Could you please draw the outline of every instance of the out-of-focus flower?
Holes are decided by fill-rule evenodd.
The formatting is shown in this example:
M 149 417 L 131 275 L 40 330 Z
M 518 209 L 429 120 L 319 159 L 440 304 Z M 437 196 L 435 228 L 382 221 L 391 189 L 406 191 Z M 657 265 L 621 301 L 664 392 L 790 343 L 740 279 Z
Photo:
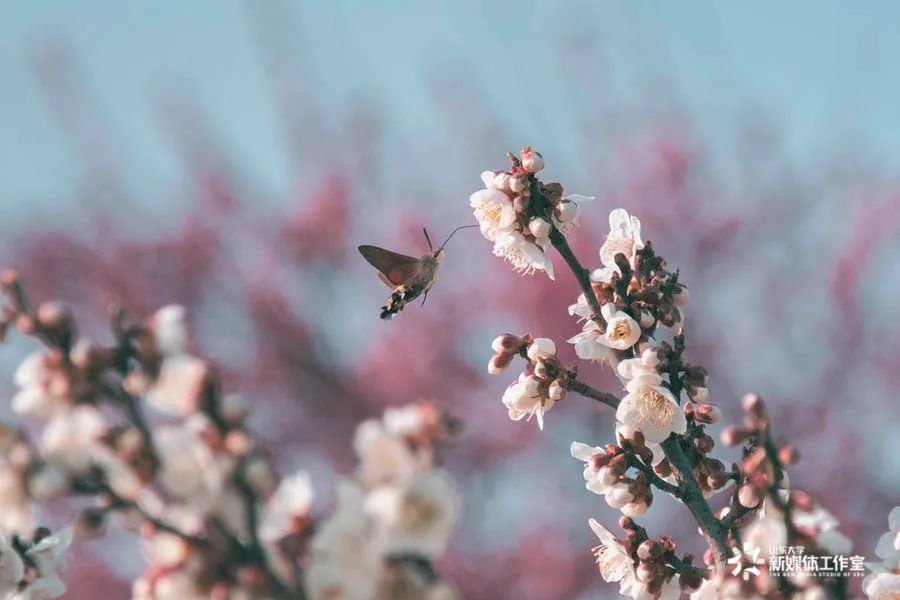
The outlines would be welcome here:
M 612 211 L 609 216 L 610 231 L 599 252 L 602 264 L 607 267 L 615 267 L 615 255 L 621 252 L 634 267 L 634 259 L 638 250 L 643 248 L 644 244 L 641 238 L 641 224 L 637 218 L 628 214 L 626 210 L 619 208 Z
M 360 462 L 357 476 L 362 483 L 369 487 L 374 487 L 407 479 L 421 466 L 415 456 L 403 440 L 387 432 L 382 422 L 376 419 L 372 419 L 363 422 L 357 427 L 354 438 L 354 448 Z
M 183 501 L 190 502 L 196 506 L 206 508 L 222 490 L 224 476 L 221 467 L 203 436 L 203 431 L 210 426 L 204 417 L 197 415 L 186 421 L 161 427 L 156 432 L 156 447 L 162 463 L 159 478 L 160 485 L 169 494 Z
M 291 532 L 295 524 L 306 522 L 312 505 L 313 491 L 311 480 L 306 472 L 299 472 L 291 476 L 284 478 L 273 495 L 267 502 L 260 522 L 260 534 L 263 539 L 273 541 Z
M 760 514 L 760 516 L 750 523 L 741 534 L 741 538 L 745 552 L 754 552 L 759 549 L 760 557 L 767 558 L 772 548 L 783 546 L 787 543 L 787 531 L 783 520 L 780 515 Z
M 338 489 L 338 505 L 336 511 L 324 521 L 316 534 L 311 547 L 309 563 L 306 569 L 306 590 L 310 600 L 329 600 L 335 598 L 361 599 L 374 597 L 382 560 L 381 551 L 372 535 L 372 524 L 364 510 L 364 495 L 361 487 L 349 482 L 343 482 Z
M 11 404 L 13 411 L 19 414 L 47 419 L 57 410 L 68 405 L 66 398 L 68 388 L 64 379 L 54 375 L 47 366 L 48 357 L 45 352 L 38 351 L 31 354 L 19 365 L 14 375 L 14 383 L 20 389 L 13 398 Z
M 205 361 L 191 356 L 181 354 L 168 357 L 163 361 L 157 378 L 147 392 L 147 402 L 162 413 L 177 415 L 189 415 L 197 410 L 207 373 L 208 368 Z
M 41 435 L 40 446 L 46 460 L 50 463 L 73 475 L 82 474 L 90 467 L 95 451 L 95 445 L 107 430 L 104 418 L 96 408 L 88 405 L 74 407 L 56 414 L 48 423 Z
M 375 520 L 385 537 L 385 548 L 388 553 L 406 554 L 436 557 L 444 551 L 456 518 L 456 492 L 449 477 L 440 470 L 430 470 L 416 475 L 400 487 L 383 487 L 373 491 L 366 499 L 366 510 Z
M 875 549 L 875 554 L 883 561 L 879 563 L 866 563 L 871 573 L 865 579 L 863 583 L 863 590 L 869 599 L 876 600 L 891 600 L 900 597 L 900 506 L 892 509 L 889 515 L 889 530 L 880 537 Z
M 33 563 L 37 576 L 22 593 L 29 592 L 25 597 L 35 600 L 60 597 L 65 593 L 66 587 L 59 574 L 65 563 L 64 554 L 73 541 L 73 530 L 70 526 L 55 533 L 42 538 L 25 552 L 26 557 Z
M 19 584 L 23 579 L 25 575 L 25 565 L 23 559 L 7 540 L 4 536 L 0 536 L 0 598 L 13 598 L 19 587 Z
M 533 375 L 527 375 L 523 373 L 518 380 L 509 386 L 502 397 L 502 402 L 507 407 L 510 419 L 518 421 L 525 417 L 536 417 L 539 428 L 543 430 L 544 414 L 553 408 L 555 401 L 545 394 L 541 389 L 542 381 Z
M 535 242 L 528 241 L 519 231 L 505 231 L 496 239 L 493 251 L 495 255 L 509 261 L 515 270 L 525 274 L 530 274 L 538 270 L 545 271 L 550 279 L 554 279 L 552 263 L 544 251 L 544 247 Z
M 185 308 L 179 305 L 168 305 L 156 311 L 151 320 L 151 328 L 154 335 L 154 339 L 157 350 L 165 357 L 181 354 L 185 351 L 188 337 L 187 329 L 185 321 Z

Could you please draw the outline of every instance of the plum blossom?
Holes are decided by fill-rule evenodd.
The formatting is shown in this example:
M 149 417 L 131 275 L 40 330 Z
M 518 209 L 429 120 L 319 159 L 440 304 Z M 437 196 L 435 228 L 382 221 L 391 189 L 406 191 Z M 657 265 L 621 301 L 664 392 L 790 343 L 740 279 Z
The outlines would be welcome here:
M 365 504 L 366 511 L 375 519 L 385 540 L 386 551 L 390 553 L 418 555 L 436 557 L 444 551 L 456 518 L 456 493 L 449 477 L 440 470 L 430 470 L 416 475 L 399 487 L 384 487 L 374 490 L 367 498 Z
M 11 545 L 5 537 L 0 536 L 0 598 L 9 598 L 17 591 L 19 582 L 23 580 L 25 575 L 25 565 L 23 559 L 19 554 Z
M 529 420 L 532 416 L 536 417 L 539 428 L 543 429 L 545 413 L 552 409 L 556 401 L 548 396 L 548 390 L 542 390 L 543 386 L 542 380 L 535 376 L 524 373 L 503 393 L 502 402 L 507 408 L 511 419 L 517 421 L 527 417 Z
M 879 563 L 866 563 L 871 573 L 865 577 L 863 584 L 863 590 L 867 597 L 873 600 L 891 600 L 900 597 L 900 506 L 892 509 L 888 518 L 889 530 L 880 537 L 875 548 L 875 554 L 883 561 Z
M 525 238 L 521 232 L 513 230 L 503 232 L 496 240 L 493 251 L 494 255 L 507 260 L 516 271 L 526 274 L 530 274 L 539 270 L 546 272 L 550 280 L 554 279 L 553 267 L 552 263 L 545 253 L 545 249 L 550 243 L 546 239 L 533 242 Z
M 49 421 L 40 438 L 40 446 L 47 461 L 73 475 L 82 474 L 91 466 L 100 438 L 107 430 L 106 422 L 98 410 L 88 404 L 74 407 L 59 413 Z
M 376 418 L 362 422 L 356 429 L 353 445 L 360 462 L 357 477 L 365 486 L 374 487 L 409 478 L 423 465 L 402 439 L 389 433 L 382 422 Z
M 510 231 L 516 220 L 516 214 L 509 196 L 494 185 L 495 173 L 491 171 L 485 171 L 481 176 L 486 188 L 472 194 L 469 199 L 470 205 L 479 224 L 482 235 L 489 241 L 495 242 L 502 232 Z
M 620 586 L 619 593 L 625 596 L 632 596 L 634 588 L 639 587 L 632 558 L 626 550 L 624 543 L 616 538 L 596 520 L 590 518 L 589 525 L 599 540 L 599 544 L 592 549 L 593 553 L 602 578 L 607 582 L 619 582 Z
M 18 414 L 48 419 L 57 409 L 68 405 L 68 400 L 66 396 L 67 386 L 61 385 L 63 381 L 55 375 L 48 367 L 48 355 L 42 351 L 36 351 L 28 356 L 19 366 L 16 370 L 13 379 L 14 383 L 19 389 L 13 398 L 11 404 L 13 411 Z
M 203 360 L 183 354 L 176 354 L 163 360 L 158 376 L 147 392 L 147 402 L 162 413 L 174 415 L 188 415 L 196 411 L 208 372 L 207 364 Z
M 618 253 L 622 253 L 633 267 L 637 251 L 643 248 L 644 244 L 641 238 L 641 224 L 637 217 L 631 216 L 625 209 L 619 208 L 612 211 L 609 216 L 610 231 L 599 251 L 602 264 L 609 268 L 615 268 L 615 257 Z
M 294 523 L 298 521 L 302 523 L 308 518 L 312 503 L 313 495 L 312 483 L 308 474 L 302 471 L 282 480 L 272 497 L 267 501 L 260 525 L 260 534 L 263 539 L 274 541 L 290 532 Z
M 185 319 L 185 310 L 183 306 L 172 304 L 159 309 L 153 316 L 151 320 L 151 326 L 154 336 L 155 345 L 160 354 L 167 357 L 184 353 L 187 344 L 188 334 Z
M 574 344 L 577 357 L 587 360 L 600 360 L 607 357 L 610 349 L 619 350 L 627 350 L 637 343 L 641 336 L 641 327 L 633 318 L 623 311 L 618 310 L 613 303 L 607 303 L 601 309 L 602 316 L 606 321 L 606 326 L 602 327 L 592 320 L 586 323 L 582 332 L 570 338 L 568 342 Z M 576 305 L 569 310 L 573 314 L 578 314 L 580 308 Z
M 686 431 L 687 424 L 685 416 L 672 392 L 662 384 L 663 380 L 659 374 L 641 369 L 626 385 L 627 393 L 617 408 L 616 417 L 619 422 L 640 431 L 648 443 L 659 443 L 665 440 L 671 433 L 682 434 Z

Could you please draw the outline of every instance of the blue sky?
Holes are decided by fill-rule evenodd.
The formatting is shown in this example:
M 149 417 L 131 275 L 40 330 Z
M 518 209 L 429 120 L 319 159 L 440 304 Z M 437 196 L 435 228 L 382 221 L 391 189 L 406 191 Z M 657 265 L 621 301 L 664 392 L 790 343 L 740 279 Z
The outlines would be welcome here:
M 452 3 L 320 1 L 293 5 L 301 23 L 302 36 L 291 36 L 288 55 L 322 106 L 335 107 L 334 114 L 346 114 L 360 96 L 371 100 L 387 116 L 389 152 L 398 152 L 418 136 L 438 139 L 449 134 L 433 113 L 433 97 L 422 81 L 440 80 L 442 69 L 459 69 L 505 116 L 513 131 L 535 129 L 556 132 L 559 146 L 574 126 L 565 118 L 569 102 L 591 102 L 592 97 L 568 98 L 556 91 L 564 67 L 553 49 L 586 36 L 601 42 L 613 77 L 604 79 L 612 89 L 595 89 L 597 99 L 607 94 L 652 98 L 654 90 L 673 87 L 711 145 L 727 144 L 733 122 L 748 111 L 763 111 L 784 129 L 791 151 L 801 161 L 823 149 L 859 143 L 881 163 L 894 168 L 900 159 L 900 141 L 894 133 L 900 129 L 900 78 L 889 58 L 900 54 L 900 5 L 890 2 L 801 1 L 797 2 L 569 3 L 456 0 Z M 75 50 L 111 141 L 110 153 L 144 197 L 173 184 L 180 175 L 169 138 L 161 126 L 155 101 L 164 93 L 186 94 L 203 108 L 233 154 L 267 185 L 281 188 L 287 176 L 284 141 L 248 21 L 248 3 L 211 0 L 186 2 L 111 1 L 7 3 L 0 14 L 0 68 L 4 83 L 0 91 L 0 160 L 5 165 L 0 200 L 7 208 L 26 203 L 41 210 L 72 202 L 67 196 L 78 179 L 78 157 L 48 116 L 47 104 L 36 87 L 33 66 L 36 49 L 49 40 L 66 39 Z

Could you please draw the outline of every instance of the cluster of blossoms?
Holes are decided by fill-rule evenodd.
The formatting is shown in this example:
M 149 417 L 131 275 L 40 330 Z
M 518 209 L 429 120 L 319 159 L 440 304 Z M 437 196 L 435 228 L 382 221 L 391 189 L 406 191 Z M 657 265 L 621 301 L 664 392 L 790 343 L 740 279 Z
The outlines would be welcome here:
M 640 220 L 618 208 L 609 215 L 610 230 L 599 252 L 602 266 L 592 271 L 583 267 L 568 245 L 562 224 L 551 220 L 549 237 L 576 277 L 583 292 L 568 312 L 583 321 L 582 330 L 569 340 L 579 358 L 611 365 L 626 391 L 622 399 L 579 381 L 576 368 L 563 368 L 556 355 L 556 345 L 550 339 L 502 335 L 494 341 L 489 373 L 500 373 L 517 355 L 529 361 L 523 373 L 502 398 L 513 420 L 535 414 L 542 426 L 544 415 L 566 391 L 579 393 L 616 409 L 616 443 L 597 447 L 574 441 L 570 453 L 584 464 L 586 487 L 623 513 L 620 523 L 627 536 L 620 540 L 594 520 L 589 523 L 601 542 L 594 552 L 603 579 L 620 584 L 620 594 L 638 599 L 679 598 L 685 591 L 695 599 L 730 598 L 811 599 L 847 597 L 847 577 L 820 578 L 809 574 L 772 572 L 754 562 L 774 548 L 791 546 L 811 557 L 850 553 L 850 540 L 839 531 L 834 517 L 805 493 L 789 488 L 784 467 L 800 458 L 793 445 L 773 443 L 764 402 L 752 393 L 744 399 L 744 425 L 724 429 L 721 440 L 727 445 L 744 444 L 742 461 L 728 466 L 711 456 L 716 441 L 705 430 L 723 417 L 719 408 L 709 402 L 708 371 L 685 360 L 684 310 L 689 298 L 687 289 L 642 236 Z M 690 511 L 709 547 L 700 566 L 694 566 L 692 556 L 677 557 L 674 539 L 650 539 L 634 519 L 649 511 L 655 489 L 675 497 Z M 514 210 L 508 214 L 539 216 L 558 206 L 558 184 L 545 185 L 526 167 L 523 160 L 513 159 L 514 175 L 526 179 L 515 188 L 529 191 L 524 212 Z M 875 569 L 866 589 L 884 591 L 896 583 L 896 557 L 882 548 L 886 564 Z M 473 195 L 472 203 L 486 236 L 496 234 L 505 220 L 491 221 Z M 714 511 L 709 501 L 734 483 L 728 503 Z
M 511 166 L 509 170 L 483 172 L 481 178 L 485 188 L 470 195 L 470 204 L 478 221 L 482 235 L 494 244 L 493 251 L 495 255 L 509 261 L 518 272 L 530 273 L 541 269 L 553 280 L 553 265 L 546 253 L 551 243 L 550 237 L 553 230 L 562 231 L 577 225 L 580 208 L 577 202 L 593 199 L 582 195 L 563 195 L 563 187 L 558 183 L 542 183 L 533 176 L 544 168 L 544 161 L 541 155 L 529 147 L 525 147 L 518 158 L 510 154 Z
M 312 517 L 313 486 L 305 471 L 280 477 L 265 446 L 246 426 L 247 407 L 240 396 L 223 393 L 215 364 L 189 353 L 189 336 L 182 307 L 166 306 L 142 322 L 129 322 L 121 311 L 112 312 L 112 345 L 103 345 L 79 338 L 75 322 L 68 308 L 52 301 L 33 309 L 15 271 L 0 275 L 0 284 L 9 302 L 3 311 L 2 332 L 13 326 L 44 344 L 16 370 L 12 411 L 41 423 L 34 442 L 23 430 L 3 425 L 0 432 L 0 598 L 41 600 L 61 596 L 66 588 L 58 574 L 63 552 L 74 539 L 84 540 L 101 535 L 112 520 L 137 533 L 149 567 L 133 584 L 134 600 L 337 598 L 369 598 L 375 595 L 335 594 L 320 582 L 344 568 L 335 560 L 335 529 L 352 536 L 336 541 L 359 555 L 357 531 L 346 532 L 347 521 L 364 523 L 382 550 L 362 553 L 376 565 L 381 555 L 406 566 L 407 559 L 428 572 L 430 586 L 439 580 L 429 560 L 442 551 L 453 522 L 448 476 L 433 467 L 435 443 L 446 430 L 441 414 L 428 404 L 387 411 L 383 426 L 373 422 L 361 425 L 355 443 L 363 464 L 359 479 L 367 494 L 349 484 L 342 487 L 338 513 L 317 530 Z M 54 534 L 36 525 L 38 502 L 83 497 L 75 524 Z
M 493 374 L 500 373 L 508 367 L 516 355 L 527 359 L 527 365 L 516 381 L 509 385 L 501 400 L 508 410 L 510 418 L 514 420 L 535 416 L 540 429 L 544 429 L 544 414 L 566 395 L 568 381 L 575 375 L 564 367 L 557 356 L 556 344 L 550 338 L 534 338 L 527 334 L 521 337 L 510 334 L 502 334 L 495 339 L 492 345 L 495 352 L 489 362 L 489 372 Z
M 893 508 L 889 515 L 889 530 L 880 537 L 874 552 L 882 562 L 867 565 L 872 572 L 864 581 L 863 588 L 866 595 L 874 600 L 890 600 L 900 597 L 900 506 Z
M 430 403 L 421 403 L 387 410 L 381 420 L 369 420 L 358 425 L 353 443 L 359 460 L 355 478 L 339 484 L 337 510 L 322 523 L 312 542 L 307 575 L 307 592 L 310 599 L 452 600 L 458 596 L 453 587 L 435 573 L 432 561 L 444 552 L 457 515 L 457 494 L 449 475 L 437 465 L 437 444 L 453 432 L 456 426 Z

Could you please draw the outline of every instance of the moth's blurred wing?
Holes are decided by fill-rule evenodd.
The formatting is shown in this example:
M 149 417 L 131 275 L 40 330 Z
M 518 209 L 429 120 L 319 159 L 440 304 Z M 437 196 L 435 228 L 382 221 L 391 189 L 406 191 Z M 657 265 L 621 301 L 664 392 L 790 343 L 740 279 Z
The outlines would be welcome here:
M 358 249 L 363 257 L 374 267 L 380 271 L 381 279 L 390 287 L 396 287 L 411 280 L 419 271 L 421 263 L 420 259 L 415 258 L 397 253 L 374 246 L 368 245 L 361 245 Z

